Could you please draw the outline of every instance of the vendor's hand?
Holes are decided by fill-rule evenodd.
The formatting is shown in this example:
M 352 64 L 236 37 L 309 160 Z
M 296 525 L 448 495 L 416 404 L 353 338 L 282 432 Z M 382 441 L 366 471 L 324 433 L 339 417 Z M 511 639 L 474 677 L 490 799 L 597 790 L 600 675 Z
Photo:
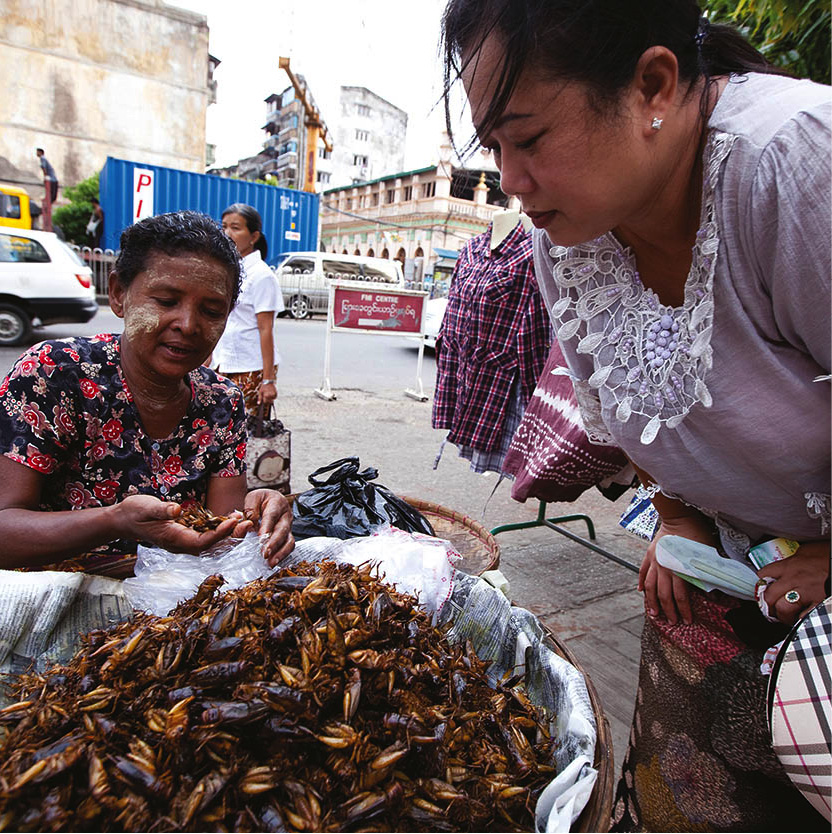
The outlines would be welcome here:
M 291 532 L 292 518 L 292 510 L 286 498 L 278 491 L 267 489 L 258 489 L 247 492 L 245 500 L 246 521 L 240 523 L 234 533 L 239 536 L 238 529 L 244 534 L 251 528 L 243 529 L 246 524 L 253 524 L 260 537 L 269 537 L 263 549 L 264 557 L 270 566 L 274 567 L 294 550 L 295 543 Z
M 827 540 L 802 543 L 797 551 L 792 556 L 765 566 L 757 572 L 760 577 L 772 577 L 776 580 L 765 589 L 764 596 L 770 612 L 781 622 L 787 625 L 792 625 L 802 616 L 826 598 L 825 583 L 830 571 L 830 544 Z M 785 595 L 791 591 L 798 591 L 799 602 L 793 603 L 786 600 Z
M 659 530 L 648 548 L 639 571 L 638 589 L 645 594 L 645 610 L 650 617 L 657 617 L 661 614 L 672 624 L 676 624 L 680 618 L 686 623 L 690 624 L 693 620 L 690 604 L 688 583 L 668 569 L 659 564 L 657 560 L 656 547 L 659 539 L 665 535 L 676 535 L 713 546 L 716 542 L 713 526 L 703 517 L 680 517 L 675 519 L 663 520 Z
M 119 513 L 118 523 L 119 537 L 130 538 L 149 543 L 173 553 L 184 553 L 199 554 L 232 533 L 240 518 L 239 513 L 222 522 L 216 529 L 200 533 L 175 521 L 182 511 L 181 505 L 175 502 L 163 501 L 151 495 L 133 495 L 126 498 L 116 506 Z
M 258 387 L 257 394 L 257 400 L 258 404 L 263 404 L 267 407 L 274 403 L 277 397 L 277 391 L 275 383 L 263 383 Z

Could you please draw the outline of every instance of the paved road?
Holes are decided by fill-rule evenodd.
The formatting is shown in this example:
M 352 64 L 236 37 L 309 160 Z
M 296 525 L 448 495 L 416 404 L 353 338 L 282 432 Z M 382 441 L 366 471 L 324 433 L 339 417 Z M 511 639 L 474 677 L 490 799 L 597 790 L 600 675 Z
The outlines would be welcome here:
M 336 333 L 332 339 L 330 380 L 333 387 L 351 390 L 392 391 L 416 387 L 418 342 L 404 337 Z M 276 324 L 276 336 L 281 358 L 279 384 L 282 389 L 296 391 L 311 390 L 320 386 L 323 380 L 326 329 L 325 318 L 315 317 L 301 321 L 281 317 Z M 75 336 L 88 336 L 103 332 L 122 332 L 122 322 L 105 306 L 90 322 L 83 324 L 57 324 L 35 330 L 34 340 Z M 433 390 L 436 370 L 433 352 L 426 349 L 423 362 L 422 377 L 424 387 Z M 0 348 L 0 368 L 5 373 L 20 354 L 21 348 Z

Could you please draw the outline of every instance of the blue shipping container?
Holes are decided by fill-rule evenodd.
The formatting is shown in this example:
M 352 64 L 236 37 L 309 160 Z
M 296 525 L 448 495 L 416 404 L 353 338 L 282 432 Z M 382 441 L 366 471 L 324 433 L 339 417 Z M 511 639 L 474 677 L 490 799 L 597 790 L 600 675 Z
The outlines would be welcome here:
M 122 231 L 149 210 L 152 215 L 187 209 L 203 212 L 220 222 L 223 209 L 234 203 L 247 203 L 258 210 L 263 220 L 263 231 L 268 243 L 268 263 L 275 264 L 280 254 L 318 249 L 319 195 L 278 187 L 134 162 L 108 157 L 100 176 L 100 198 L 105 217 L 104 247 L 117 250 Z

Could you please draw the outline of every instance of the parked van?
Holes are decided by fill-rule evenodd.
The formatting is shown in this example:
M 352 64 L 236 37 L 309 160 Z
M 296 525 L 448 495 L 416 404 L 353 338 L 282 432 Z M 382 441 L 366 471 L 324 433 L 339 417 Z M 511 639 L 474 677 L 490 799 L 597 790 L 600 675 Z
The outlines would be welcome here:
M 293 317 L 303 319 L 314 313 L 327 313 L 330 280 L 364 281 L 377 285 L 392 285 L 403 286 L 404 280 L 400 262 L 378 258 L 310 251 L 290 253 L 279 263 L 276 272 L 287 310 Z
M 0 224 L 17 228 L 32 229 L 32 216 L 29 195 L 25 190 L 11 186 L 0 185 Z
M 90 268 L 85 265 L 70 247 L 51 232 L 35 231 L 0 225 L 0 348 L 31 342 L 32 327 L 64 322 L 81 323 L 91 320 L 98 310 Z

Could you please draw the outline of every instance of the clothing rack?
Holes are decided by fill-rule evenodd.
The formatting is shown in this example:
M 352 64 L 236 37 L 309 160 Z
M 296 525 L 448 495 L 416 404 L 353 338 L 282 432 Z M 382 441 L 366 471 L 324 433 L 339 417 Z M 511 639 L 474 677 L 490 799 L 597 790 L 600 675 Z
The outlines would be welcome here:
M 512 523 L 500 525 L 489 530 L 493 536 L 505 532 L 540 527 L 546 527 L 570 539 L 620 565 L 638 574 L 638 567 L 594 543 L 595 537 L 595 529 L 594 524 L 588 515 L 579 513 L 550 518 L 546 518 L 546 511 L 547 503 L 540 500 L 537 518 L 532 521 Z M 586 522 L 589 540 L 582 537 L 559 525 L 566 522 L 581 520 Z

